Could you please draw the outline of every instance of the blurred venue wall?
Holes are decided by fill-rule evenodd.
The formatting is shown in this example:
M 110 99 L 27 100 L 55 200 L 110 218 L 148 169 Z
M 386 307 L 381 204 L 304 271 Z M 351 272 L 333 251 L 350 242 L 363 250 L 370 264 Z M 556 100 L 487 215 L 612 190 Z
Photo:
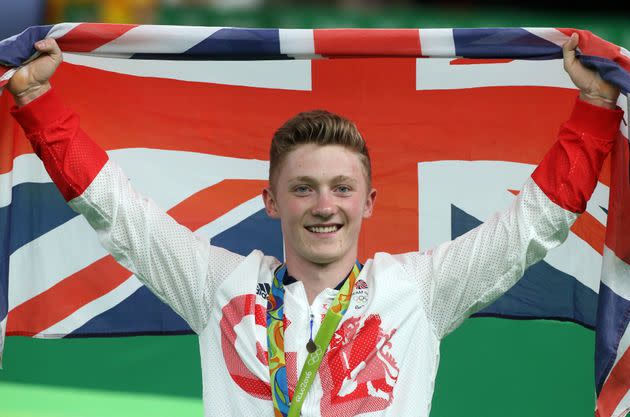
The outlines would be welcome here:
M 0 40 L 10 36 L 31 25 L 65 22 L 92 22 L 213 26 L 301 28 L 329 27 L 400 28 L 475 27 L 571 27 L 589 30 L 612 43 L 630 48 L 630 35 L 629 14 L 624 2 L 606 0 L 595 2 L 576 2 L 570 7 L 560 6 L 551 2 L 544 4 L 528 1 L 502 3 L 489 1 L 483 2 L 446 1 L 356 0 L 285 1 L 281 0 L 98 0 L 1 0 L 3 12 L 0 16 Z
M 0 40 L 1 40 L 16 34 L 28 27 L 41 24 L 44 20 L 45 0 L 0 0 Z

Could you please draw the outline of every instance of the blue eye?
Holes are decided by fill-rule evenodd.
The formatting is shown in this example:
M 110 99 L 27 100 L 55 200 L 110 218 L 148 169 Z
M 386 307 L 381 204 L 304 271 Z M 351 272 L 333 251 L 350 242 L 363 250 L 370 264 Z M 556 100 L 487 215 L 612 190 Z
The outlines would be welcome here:
M 296 193 L 301 194 L 305 194 L 309 192 L 310 191 L 310 187 L 306 185 L 301 185 L 294 187 L 293 191 Z
M 336 189 L 337 191 L 343 193 L 348 193 L 351 191 L 352 191 L 350 187 L 345 185 L 340 185 L 336 187 Z

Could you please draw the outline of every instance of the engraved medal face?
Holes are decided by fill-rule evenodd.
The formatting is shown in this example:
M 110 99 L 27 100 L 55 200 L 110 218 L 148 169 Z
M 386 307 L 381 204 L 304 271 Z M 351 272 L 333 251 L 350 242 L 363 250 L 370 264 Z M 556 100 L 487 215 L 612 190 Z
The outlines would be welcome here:
M 308 352 L 311 353 L 315 352 L 317 350 L 317 346 L 314 342 L 313 340 L 309 340 L 306 346 Z

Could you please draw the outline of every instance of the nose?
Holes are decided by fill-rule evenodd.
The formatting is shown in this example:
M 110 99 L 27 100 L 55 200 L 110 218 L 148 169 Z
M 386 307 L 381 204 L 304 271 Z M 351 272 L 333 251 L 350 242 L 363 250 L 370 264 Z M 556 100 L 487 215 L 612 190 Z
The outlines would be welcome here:
M 311 211 L 312 215 L 317 217 L 324 218 L 328 218 L 334 215 L 336 211 L 336 207 L 334 203 L 333 199 L 329 192 L 325 191 L 318 193 L 316 202 Z

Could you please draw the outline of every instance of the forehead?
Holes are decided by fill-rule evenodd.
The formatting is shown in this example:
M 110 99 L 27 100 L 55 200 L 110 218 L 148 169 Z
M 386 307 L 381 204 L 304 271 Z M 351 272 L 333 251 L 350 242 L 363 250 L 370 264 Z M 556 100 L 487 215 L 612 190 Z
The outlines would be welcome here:
M 296 178 L 308 176 L 320 180 L 324 180 L 342 176 L 352 178 L 357 180 L 365 176 L 365 170 L 362 163 L 360 154 L 348 148 L 338 145 L 326 145 L 322 146 L 313 144 L 306 144 L 298 146 L 287 154 L 280 168 L 279 175 L 279 180 L 290 181 Z

